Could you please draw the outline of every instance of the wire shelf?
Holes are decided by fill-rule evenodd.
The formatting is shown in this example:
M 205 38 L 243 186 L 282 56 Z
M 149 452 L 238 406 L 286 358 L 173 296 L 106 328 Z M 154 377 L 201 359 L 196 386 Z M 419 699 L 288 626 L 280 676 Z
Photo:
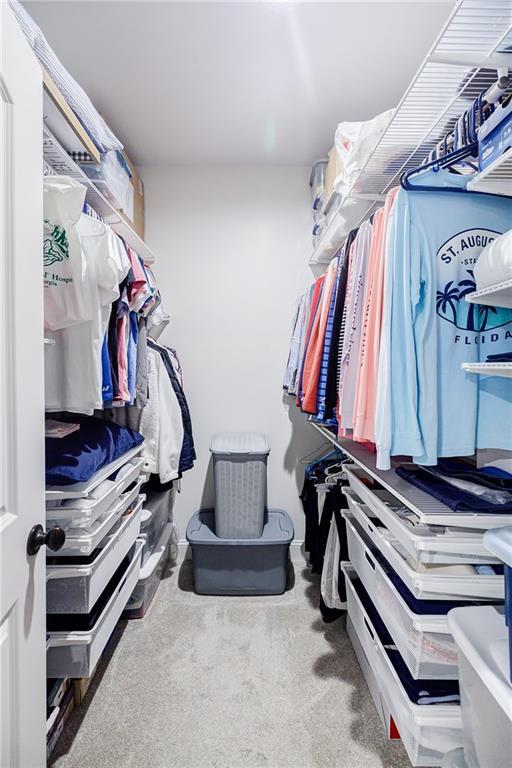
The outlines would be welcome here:
M 341 239 L 335 243 L 339 248 L 349 231 L 367 217 L 386 193 L 398 183 L 403 172 L 419 166 L 444 136 L 452 130 L 458 118 L 479 94 L 495 83 L 497 66 L 512 66 L 512 0 L 460 0 L 401 100 L 391 121 L 362 168 L 349 193 L 342 201 L 330 227 L 335 228 L 334 221 L 356 200 L 363 205 L 357 206 L 357 216 L 345 215 L 345 225 L 339 229 Z M 319 264 L 330 260 L 323 252 L 324 237 L 311 256 L 310 263 Z
M 45 168 L 49 167 L 56 174 L 69 176 L 86 187 L 86 201 L 113 230 L 122 237 L 129 246 L 143 259 L 146 264 L 154 264 L 155 256 L 143 240 L 117 210 L 98 189 L 93 182 L 70 156 L 47 127 L 43 125 L 43 153 Z
M 499 157 L 490 165 L 474 177 L 468 184 L 468 189 L 472 191 L 503 195 L 512 197 L 512 147 Z
M 462 363 L 461 366 L 463 370 L 473 374 L 497 376 L 509 378 L 512 378 L 512 363 L 502 362 L 483 362 L 479 363 Z
M 508 280 L 470 293 L 465 296 L 465 300 L 471 303 L 497 307 L 503 307 L 512 308 L 512 278 Z

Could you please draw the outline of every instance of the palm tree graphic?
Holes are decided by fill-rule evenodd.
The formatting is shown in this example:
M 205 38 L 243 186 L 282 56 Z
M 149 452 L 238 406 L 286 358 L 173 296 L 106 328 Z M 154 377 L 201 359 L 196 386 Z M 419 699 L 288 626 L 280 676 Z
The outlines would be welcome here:
M 480 324 L 479 331 L 481 332 L 485 331 L 487 324 L 488 318 L 490 314 L 498 315 L 498 309 L 492 306 L 483 305 L 479 305 L 479 314 Z
M 459 286 L 460 289 L 459 296 L 460 301 L 468 294 L 476 290 L 476 283 L 474 277 L 473 270 L 465 270 L 470 275 L 470 279 L 467 279 L 460 281 Z M 467 317 L 466 330 L 471 331 L 479 330 L 475 326 L 475 313 L 478 312 L 478 305 L 471 303 L 470 302 Z M 485 322 L 487 319 L 487 313 L 485 316 Z
M 442 291 L 438 290 L 436 296 L 436 306 L 438 314 L 446 315 L 448 308 L 450 309 L 453 315 L 453 323 L 457 325 L 456 321 L 457 317 L 457 307 L 461 297 L 458 288 L 453 286 L 453 281 L 449 281 Z

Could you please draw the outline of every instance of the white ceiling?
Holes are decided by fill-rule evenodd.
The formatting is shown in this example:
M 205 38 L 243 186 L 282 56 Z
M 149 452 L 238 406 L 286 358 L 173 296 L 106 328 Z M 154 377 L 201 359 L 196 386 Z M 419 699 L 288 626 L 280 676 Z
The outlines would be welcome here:
M 119 136 L 136 164 L 309 164 L 332 146 L 335 127 L 340 120 L 364 120 L 396 104 L 453 7 L 453 1 L 439 2 L 87 2 L 29 2 L 25 4 L 68 69 L 83 86 Z

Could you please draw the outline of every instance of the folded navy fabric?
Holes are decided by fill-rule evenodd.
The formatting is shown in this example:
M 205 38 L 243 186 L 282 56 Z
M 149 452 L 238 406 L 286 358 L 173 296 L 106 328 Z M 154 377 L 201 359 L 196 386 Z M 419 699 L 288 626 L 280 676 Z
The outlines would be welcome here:
M 410 591 L 394 570 L 390 568 L 386 571 L 388 577 L 397 591 L 409 607 L 411 611 L 418 615 L 445 615 L 451 610 L 456 607 L 474 605 L 479 604 L 472 602 L 460 602 L 417 599 Z
M 470 481 L 475 482 L 487 487 L 495 489 L 512 490 L 512 474 L 498 467 L 493 466 L 478 468 L 463 459 L 451 458 L 440 458 L 436 466 L 429 467 L 430 471 L 437 472 L 447 476 Z
M 458 681 L 444 680 L 415 680 L 409 671 L 402 657 L 398 651 L 393 649 L 385 649 L 392 663 L 409 698 L 413 703 L 421 705 L 450 704 L 460 704 L 460 694 Z
M 485 362 L 512 362 L 512 352 L 505 353 L 488 355 Z
M 483 513 L 512 512 L 512 502 L 501 504 L 493 504 L 476 495 L 457 488 L 419 467 L 398 467 L 395 471 L 399 476 L 447 506 L 454 511 L 472 511 Z
M 460 699 L 458 681 L 440 680 L 414 680 L 400 654 L 394 647 L 394 642 L 385 625 L 359 579 L 354 579 L 352 583 L 365 610 L 371 622 L 403 685 L 410 700 L 417 704 L 428 705 L 439 703 L 459 703 Z M 447 610 L 452 608 L 456 605 L 452 603 Z
M 87 481 L 100 469 L 142 443 L 144 439 L 142 435 L 118 424 L 93 417 L 73 414 L 69 419 L 80 424 L 80 429 L 62 438 L 47 437 L 45 441 L 46 459 L 46 484 L 50 486 L 65 486 Z M 62 420 L 66 418 L 59 416 Z

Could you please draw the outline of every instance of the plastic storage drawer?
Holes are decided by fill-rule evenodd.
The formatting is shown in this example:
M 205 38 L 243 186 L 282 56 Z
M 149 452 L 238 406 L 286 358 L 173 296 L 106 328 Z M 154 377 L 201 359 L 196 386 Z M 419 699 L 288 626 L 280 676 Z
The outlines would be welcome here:
M 198 594 L 237 595 L 262 595 L 283 593 L 286 587 L 289 546 L 293 538 L 294 532 L 293 525 L 288 515 L 282 510 L 268 510 L 262 535 L 259 539 L 223 539 L 216 536 L 214 528 L 214 513 L 211 509 L 194 513 L 187 527 L 187 539 L 192 549 L 195 589 Z
M 211 449 L 214 465 L 215 499 L 215 527 L 217 535 L 222 538 L 258 538 L 262 534 L 266 501 L 266 478 L 269 447 L 267 439 L 264 435 L 256 433 L 217 433 L 212 438 Z
M 69 563 L 68 559 L 63 563 L 47 565 L 46 598 L 48 614 L 89 613 L 92 609 L 119 565 L 139 536 L 142 499 L 132 513 L 121 518 L 115 529 L 105 540 L 105 545 L 89 558 L 73 558 L 77 560 L 88 559 L 88 563 Z
M 122 618 L 132 619 L 143 618 L 155 596 L 170 558 L 172 542 L 171 538 L 174 527 L 173 523 L 167 523 L 153 552 L 140 571 L 140 578 L 128 602 Z
M 325 185 L 325 177 L 328 161 L 327 159 L 322 159 L 313 163 L 310 176 L 309 184 L 311 191 L 311 196 L 312 208 L 315 210 L 322 208 Z
M 503 617 L 490 606 L 466 609 L 458 609 L 450 613 L 449 620 L 459 651 L 462 715 L 464 735 L 464 749 L 468 765 L 472 768 L 509 768 L 512 763 L 512 687 L 508 674 L 508 637 Z
M 174 495 L 174 489 L 160 493 L 152 493 L 148 494 L 142 511 L 141 520 L 140 538 L 144 541 L 144 545 L 142 555 L 142 567 L 153 552 L 167 524 L 171 518 Z
M 108 201 L 117 209 L 127 210 L 131 192 L 132 182 L 125 162 L 121 160 L 115 149 L 102 154 L 100 163 L 85 163 L 81 165 L 82 169 Z
M 494 574 L 490 575 L 477 573 L 474 569 L 468 574 L 457 571 L 440 572 L 436 569 L 424 571 L 415 568 L 408 559 L 407 553 L 385 527 L 379 525 L 379 521 L 373 517 L 369 508 L 362 505 L 354 507 L 354 514 L 353 518 L 383 556 L 414 596 L 419 599 L 448 601 L 475 600 L 502 600 L 504 595 L 503 575 Z M 444 566 L 448 568 L 456 568 L 461 566 Z
M 356 505 L 368 506 L 372 512 L 398 541 L 410 556 L 421 563 L 436 563 L 440 565 L 463 563 L 494 563 L 498 562 L 485 547 L 483 540 L 484 530 L 467 530 L 462 528 L 455 531 L 439 525 L 434 526 L 420 523 L 417 516 L 386 491 L 371 491 L 367 489 L 361 495 L 361 489 L 354 490 L 358 483 L 354 482 L 350 487 L 343 490 L 351 510 Z M 346 471 L 347 477 L 355 477 L 351 471 Z
M 484 540 L 485 544 L 493 554 L 499 558 L 504 564 L 505 600 L 505 622 L 508 628 L 509 636 L 509 674 L 511 682 L 512 680 L 512 526 L 506 527 L 488 531 L 485 535 Z
M 485 530 L 495 527 L 500 527 L 512 524 L 512 513 L 497 512 L 493 513 L 486 513 L 470 511 L 455 511 L 428 494 L 415 487 L 393 471 L 382 471 L 373 466 L 363 467 L 344 465 L 350 485 L 359 497 L 379 516 L 381 508 L 385 510 L 385 504 L 379 503 L 378 499 L 390 501 L 391 505 L 401 505 L 410 509 L 421 523 L 433 526 L 444 526 L 456 529 Z M 376 460 L 366 449 L 350 444 L 350 450 L 355 453 L 363 454 L 365 461 L 374 465 Z M 342 440 L 340 446 L 343 451 L 346 440 Z M 400 462 L 400 466 L 407 467 L 407 463 Z M 488 556 L 484 549 L 479 551 Z
M 456 704 L 441 704 L 419 705 L 411 701 L 372 623 L 361 602 L 352 582 L 353 574 L 347 579 L 348 613 L 358 638 L 373 671 L 379 689 L 396 724 L 406 751 L 413 766 L 440 766 L 445 753 L 462 746 L 462 730 L 461 707 Z
M 130 490 L 125 491 L 99 519 L 95 521 L 88 527 L 80 528 L 65 528 L 66 538 L 63 548 L 57 552 L 52 553 L 52 557 L 59 559 L 63 557 L 90 556 L 96 548 L 100 546 L 122 516 L 135 508 L 139 503 L 140 499 L 144 500 L 144 495 L 140 495 L 140 490 L 143 480 L 139 478 Z
M 388 629 L 412 676 L 417 679 L 454 679 L 458 678 L 457 649 L 449 628 L 447 614 L 448 606 L 444 605 L 442 614 L 436 610 L 437 601 L 415 600 L 411 594 L 410 605 L 416 603 L 418 613 L 412 609 L 393 582 L 389 567 L 383 564 L 383 558 L 369 544 L 363 535 L 357 531 L 352 522 L 348 521 L 349 549 L 352 563 L 372 601 L 378 608 L 382 618 Z M 455 602 L 450 607 L 457 607 L 460 603 Z M 407 592 L 406 587 L 402 584 L 403 589 Z
M 83 496 L 64 497 L 60 499 L 54 499 L 50 501 L 51 507 L 47 502 L 46 513 L 47 522 L 55 524 L 65 528 L 89 527 L 97 520 L 106 514 L 119 499 L 129 488 L 131 484 L 137 481 L 142 470 L 144 462 L 144 458 L 138 458 L 125 463 L 117 468 L 115 479 L 110 476 L 103 477 L 101 481 L 89 490 L 86 485 Z M 68 486 L 72 488 L 77 486 Z
M 120 576 L 117 582 L 108 595 L 108 601 L 91 629 L 83 631 L 50 631 L 49 647 L 47 653 L 47 675 L 51 677 L 90 677 L 94 670 L 132 592 L 139 578 L 141 547 L 141 543 L 137 542 L 131 554 L 131 559 L 127 568 Z
M 347 632 L 360 667 L 371 695 L 375 707 L 387 734 L 388 738 L 398 738 L 392 735 L 392 720 L 384 698 L 381 694 L 378 682 L 373 671 L 370 661 L 365 652 L 360 642 L 350 616 L 347 616 Z
M 366 505 L 400 543 L 410 556 L 422 563 L 448 564 L 467 563 L 496 563 L 497 561 L 485 547 L 483 541 L 484 530 L 449 529 L 441 525 L 434 526 L 420 523 L 417 516 L 386 490 L 382 488 L 360 468 L 353 466 L 346 466 L 344 470 L 350 483 L 350 489 L 343 489 L 351 509 L 356 503 Z
M 99 469 L 86 481 L 64 486 L 51 486 L 47 485 L 45 491 L 45 498 L 47 502 L 78 498 L 86 498 L 90 497 L 94 490 L 105 480 L 110 478 L 114 480 L 118 479 L 117 474 L 120 469 L 139 455 L 142 451 L 144 446 L 141 444 L 123 454 L 113 461 L 105 465 Z

